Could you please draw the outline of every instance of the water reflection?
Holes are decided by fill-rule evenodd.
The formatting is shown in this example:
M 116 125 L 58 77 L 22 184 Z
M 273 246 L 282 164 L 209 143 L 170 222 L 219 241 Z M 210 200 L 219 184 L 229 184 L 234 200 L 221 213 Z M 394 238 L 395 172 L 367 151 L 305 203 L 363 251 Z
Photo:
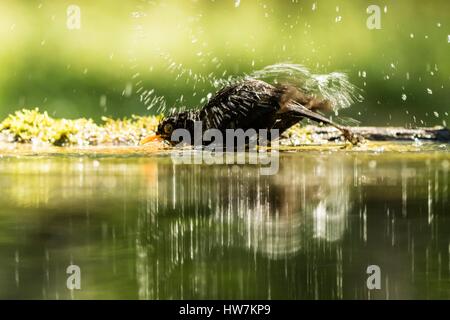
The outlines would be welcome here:
M 167 165 L 158 167 L 157 191 L 147 199 L 156 205 L 140 210 L 139 223 L 143 230 L 137 242 L 138 272 L 141 298 L 157 298 L 169 296 L 173 298 L 193 297 L 204 298 L 212 296 L 241 298 L 247 296 L 265 298 L 272 298 L 272 288 L 285 281 L 287 286 L 298 286 L 300 283 L 287 283 L 294 280 L 285 271 L 276 277 L 261 274 L 262 278 L 255 277 L 255 270 L 264 270 L 272 265 L 302 264 L 298 257 L 303 254 L 304 249 L 320 243 L 323 249 L 332 249 L 329 244 L 340 240 L 344 234 L 347 214 L 350 208 L 350 188 L 353 178 L 345 176 L 344 163 L 320 161 L 314 164 L 297 157 L 287 163 L 276 176 L 259 176 L 257 167 Z M 171 292 L 160 292 L 168 287 Z M 183 284 L 177 288 L 178 281 Z
M 178 298 L 285 298 L 289 299 L 380 298 L 450 298 L 450 249 L 448 205 L 448 176 L 450 156 L 446 153 L 404 154 L 287 153 L 282 155 L 279 174 L 272 176 L 261 176 L 257 166 L 195 165 L 173 164 L 169 157 L 142 157 L 0 158 L 1 207 L 0 212 L 0 298 L 139 298 L 143 299 Z M 82 290 L 73 292 L 66 289 L 66 267 L 71 263 L 79 265 L 82 271 Z M 371 264 L 379 265 L 382 271 L 382 290 L 369 291 L 366 286 L 366 267 Z

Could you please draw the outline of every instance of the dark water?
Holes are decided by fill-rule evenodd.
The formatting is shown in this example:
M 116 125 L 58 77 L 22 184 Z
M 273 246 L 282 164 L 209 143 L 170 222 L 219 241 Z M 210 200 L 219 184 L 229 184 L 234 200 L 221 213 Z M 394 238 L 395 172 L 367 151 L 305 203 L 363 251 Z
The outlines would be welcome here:
M 272 176 L 260 176 L 257 166 L 195 165 L 174 165 L 169 157 L 2 157 L 0 163 L 0 298 L 67 299 L 73 298 L 170 299 L 236 298 L 287 299 L 341 299 L 450 298 L 450 239 L 449 180 L 450 156 L 449 152 L 407 153 L 308 153 L 282 153 L 279 174 Z M 68 291 L 66 268 L 73 263 L 81 269 L 81 290 Z M 379 265 L 381 272 L 381 290 L 368 290 L 366 269 L 369 265 Z

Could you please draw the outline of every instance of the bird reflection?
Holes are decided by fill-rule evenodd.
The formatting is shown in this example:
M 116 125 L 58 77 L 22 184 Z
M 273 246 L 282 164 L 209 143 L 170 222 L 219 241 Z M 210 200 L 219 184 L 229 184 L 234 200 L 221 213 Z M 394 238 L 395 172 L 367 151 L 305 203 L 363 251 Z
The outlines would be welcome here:
M 149 181 L 150 185 L 157 186 L 147 202 L 157 204 L 146 208 L 140 212 L 140 234 L 137 244 L 137 266 L 141 298 L 158 298 L 164 296 L 162 283 L 185 272 L 197 274 L 191 281 L 207 282 L 209 260 L 226 259 L 226 255 L 243 255 L 247 259 L 281 261 L 298 258 L 307 249 L 312 246 L 338 242 L 345 233 L 347 215 L 350 208 L 350 186 L 353 180 L 344 174 L 343 163 L 322 161 L 313 162 L 300 160 L 300 164 L 287 161 L 274 176 L 260 176 L 257 166 L 222 166 L 158 165 L 158 181 Z M 233 269 L 225 266 L 227 261 L 223 260 L 224 266 L 213 266 L 214 262 L 209 264 L 210 270 L 217 267 L 226 274 Z M 254 262 L 245 267 L 247 273 L 252 271 L 247 268 L 259 268 Z M 210 283 L 202 288 L 209 292 L 213 287 Z M 182 298 L 183 294 L 180 288 L 179 295 L 172 297 Z M 201 296 L 207 292 L 196 292 Z M 162 251 L 170 253 L 162 256 Z

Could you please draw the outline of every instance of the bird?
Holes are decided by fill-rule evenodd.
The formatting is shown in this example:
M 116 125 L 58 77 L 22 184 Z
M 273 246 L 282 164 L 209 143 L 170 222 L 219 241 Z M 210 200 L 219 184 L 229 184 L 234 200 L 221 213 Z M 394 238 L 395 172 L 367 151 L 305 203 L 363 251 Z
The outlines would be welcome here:
M 280 134 L 305 118 L 328 125 L 336 127 L 350 143 L 355 144 L 360 143 L 360 138 L 354 135 L 349 128 L 336 124 L 318 112 L 336 111 L 349 106 L 356 101 L 361 101 L 362 97 L 358 92 L 357 88 L 350 83 L 344 73 L 334 73 L 323 75 L 313 75 L 305 66 L 292 64 L 274 64 L 221 88 L 202 108 L 178 112 L 174 112 L 161 120 L 154 136 L 149 136 L 141 140 L 141 144 L 163 139 L 174 144 L 177 141 L 172 141 L 172 133 L 177 129 L 185 129 L 194 137 L 195 122 L 201 121 L 203 131 L 210 129 L 216 129 L 225 135 L 227 129 L 241 129 L 245 131 L 253 129 L 257 132 L 262 129 L 278 129 Z M 192 139 L 191 144 L 195 144 Z M 202 142 L 206 144 L 210 142 Z

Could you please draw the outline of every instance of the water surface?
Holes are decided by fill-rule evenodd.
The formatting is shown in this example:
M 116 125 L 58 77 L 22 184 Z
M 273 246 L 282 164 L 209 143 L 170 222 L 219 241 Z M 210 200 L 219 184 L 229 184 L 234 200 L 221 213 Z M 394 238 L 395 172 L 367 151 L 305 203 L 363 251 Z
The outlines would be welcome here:
M 282 153 L 278 175 L 262 176 L 256 165 L 175 165 L 168 155 L 35 155 L 3 156 L 0 160 L 0 298 L 63 299 L 111 298 L 116 299 L 250 299 L 373 299 L 450 298 L 450 239 L 449 182 L 450 152 L 443 150 L 422 152 L 375 152 L 317 151 Z M 69 291 L 66 286 L 66 269 L 71 263 L 81 268 L 81 290 Z M 381 270 L 381 289 L 369 291 L 366 285 L 368 265 L 378 265 Z

